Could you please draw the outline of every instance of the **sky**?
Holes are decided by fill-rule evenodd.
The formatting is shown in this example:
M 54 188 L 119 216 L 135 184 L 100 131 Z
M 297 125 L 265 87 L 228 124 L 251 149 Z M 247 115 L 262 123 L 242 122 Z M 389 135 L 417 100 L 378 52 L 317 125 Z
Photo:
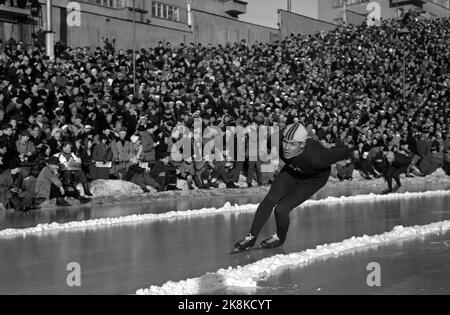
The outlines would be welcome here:
M 282 9 L 287 10 L 287 0 L 243 0 L 248 2 L 247 10 L 247 14 L 240 16 L 240 19 L 249 22 L 276 28 L 277 27 L 278 19 L 277 10 Z M 292 11 L 297 13 L 301 13 L 304 15 L 312 17 L 317 18 L 317 9 L 313 8 L 316 6 L 316 1 L 312 0 L 292 0 Z

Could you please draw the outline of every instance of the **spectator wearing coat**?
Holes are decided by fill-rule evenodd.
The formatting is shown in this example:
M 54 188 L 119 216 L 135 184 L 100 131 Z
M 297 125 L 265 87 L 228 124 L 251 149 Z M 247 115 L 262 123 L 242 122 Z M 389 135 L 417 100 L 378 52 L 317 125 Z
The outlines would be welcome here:
M 94 164 L 94 172 L 91 177 L 95 180 L 102 179 L 106 180 L 109 179 L 109 175 L 112 168 L 113 153 L 111 148 L 109 139 L 104 135 L 102 134 L 99 139 L 99 143 L 95 145 L 93 151 L 92 155 L 92 159 Z

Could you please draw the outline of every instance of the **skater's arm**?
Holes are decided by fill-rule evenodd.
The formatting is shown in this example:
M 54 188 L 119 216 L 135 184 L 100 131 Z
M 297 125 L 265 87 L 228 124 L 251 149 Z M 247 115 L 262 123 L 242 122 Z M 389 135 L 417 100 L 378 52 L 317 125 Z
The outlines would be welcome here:
M 348 147 L 344 146 L 340 146 L 336 147 L 328 148 L 323 147 L 320 143 L 315 143 L 314 154 L 313 164 L 315 168 L 319 169 L 323 169 L 327 168 L 336 163 L 340 161 L 346 160 L 350 158 L 352 151 Z

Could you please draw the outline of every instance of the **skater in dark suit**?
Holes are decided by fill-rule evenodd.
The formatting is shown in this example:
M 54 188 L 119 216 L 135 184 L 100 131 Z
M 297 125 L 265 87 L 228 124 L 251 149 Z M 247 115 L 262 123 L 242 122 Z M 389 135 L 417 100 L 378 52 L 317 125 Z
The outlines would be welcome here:
M 299 206 L 309 199 L 327 183 L 331 172 L 331 164 L 350 158 L 352 150 L 343 145 L 327 149 L 319 142 L 308 138 L 308 133 L 303 125 L 297 123 L 287 127 L 283 134 L 281 156 L 286 165 L 275 179 L 268 194 L 257 210 L 249 235 L 235 245 L 235 252 L 244 251 L 254 247 L 260 232 L 274 211 L 276 220 L 277 234 L 261 243 L 261 248 L 275 248 L 283 245 L 286 240 L 290 222 L 289 215 L 291 211 Z

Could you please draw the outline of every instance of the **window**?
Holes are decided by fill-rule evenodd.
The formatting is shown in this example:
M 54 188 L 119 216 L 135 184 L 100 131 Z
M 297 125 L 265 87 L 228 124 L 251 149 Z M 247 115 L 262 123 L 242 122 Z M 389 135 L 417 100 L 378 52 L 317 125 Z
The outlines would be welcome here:
M 180 21 L 180 9 L 174 6 L 169 5 L 157 2 L 153 2 L 152 5 L 152 16 L 158 18 L 160 18 L 173 21 Z

